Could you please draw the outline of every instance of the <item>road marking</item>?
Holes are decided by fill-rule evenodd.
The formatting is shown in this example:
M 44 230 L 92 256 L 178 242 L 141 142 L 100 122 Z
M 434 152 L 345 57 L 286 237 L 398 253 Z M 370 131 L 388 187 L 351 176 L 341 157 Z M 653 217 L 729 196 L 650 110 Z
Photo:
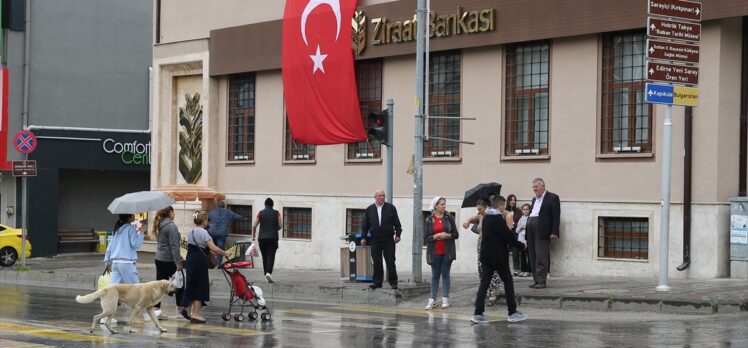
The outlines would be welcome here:
M 40 344 L 25 342 L 10 340 L 6 339 L 2 339 L 2 347 L 7 348 L 41 348 L 54 347 L 56 346 L 51 346 Z
M 0 322 L 0 331 L 4 331 L 8 334 L 17 334 L 44 337 L 69 341 L 86 341 L 98 343 L 119 343 L 128 342 L 130 341 L 104 336 L 99 336 L 66 332 L 61 330 L 36 326 L 4 322 Z
M 242 336 L 265 335 L 270 333 L 250 329 L 242 328 L 235 328 L 206 324 L 190 324 L 185 322 L 184 325 L 179 325 L 178 323 L 172 322 L 167 323 L 161 322 L 161 325 L 168 328 L 175 328 L 180 327 L 188 330 L 213 332 Z
M 435 310 L 437 311 L 427 311 L 400 309 L 384 308 L 363 306 L 349 305 L 341 305 L 341 309 L 348 311 L 385 314 L 393 314 L 407 316 L 430 318 L 437 317 L 438 313 L 444 318 L 445 314 L 447 318 L 468 320 L 469 321 L 472 316 L 459 313 L 450 313 L 443 311 Z M 490 321 L 506 321 L 505 317 L 492 316 L 486 315 L 486 318 Z
M 135 327 L 137 332 L 131 333 L 129 331 L 129 325 L 125 324 L 122 326 L 113 325 L 115 329 L 118 329 L 122 334 L 135 335 L 147 337 L 155 337 L 175 340 L 190 339 L 196 339 L 205 338 L 204 336 L 182 335 L 176 336 L 178 333 L 171 331 L 162 333 L 153 325 L 149 327 L 141 327 L 136 321 Z M 91 324 L 87 324 L 79 322 L 72 322 L 57 320 L 51 322 L 70 325 L 81 328 L 89 328 Z M 165 327 L 177 328 L 177 325 L 167 325 L 164 321 L 160 321 L 161 325 Z M 105 332 L 109 332 L 101 324 L 99 328 Z

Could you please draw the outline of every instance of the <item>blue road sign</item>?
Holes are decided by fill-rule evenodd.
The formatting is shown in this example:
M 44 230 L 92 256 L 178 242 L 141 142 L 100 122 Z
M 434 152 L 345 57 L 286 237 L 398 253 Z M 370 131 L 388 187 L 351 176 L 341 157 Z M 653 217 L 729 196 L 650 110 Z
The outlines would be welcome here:
M 645 91 L 647 103 L 673 104 L 674 94 L 674 90 L 673 86 L 669 85 L 664 85 L 649 83 L 647 83 Z

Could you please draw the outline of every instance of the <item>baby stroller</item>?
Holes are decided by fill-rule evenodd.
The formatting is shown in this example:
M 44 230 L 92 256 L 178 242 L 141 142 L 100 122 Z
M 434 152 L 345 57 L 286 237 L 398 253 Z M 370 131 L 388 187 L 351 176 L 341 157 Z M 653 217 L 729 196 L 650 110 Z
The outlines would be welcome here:
M 245 320 L 244 312 L 246 306 L 251 306 L 251 311 L 247 313 L 249 320 L 253 321 L 258 319 L 258 310 L 264 310 L 260 317 L 263 322 L 271 320 L 272 316 L 270 310 L 267 306 L 261 289 L 257 286 L 253 286 L 239 270 L 240 268 L 253 267 L 252 261 L 239 261 L 237 262 L 227 262 L 221 265 L 222 271 L 231 289 L 230 299 L 228 312 L 222 313 L 222 320 L 229 321 L 232 317 L 232 308 L 239 306 L 239 313 L 233 313 L 233 317 L 235 321 L 241 322 Z

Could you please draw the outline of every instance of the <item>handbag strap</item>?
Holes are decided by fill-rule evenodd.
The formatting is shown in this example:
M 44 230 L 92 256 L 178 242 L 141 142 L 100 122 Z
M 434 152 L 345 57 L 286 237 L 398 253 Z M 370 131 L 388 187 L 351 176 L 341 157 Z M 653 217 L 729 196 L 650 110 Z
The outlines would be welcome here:
M 197 241 L 194 236 L 194 229 L 195 231 L 194 227 L 191 231 L 192 237 L 193 237 L 193 241 L 196 243 L 195 245 L 200 251 L 204 256 L 208 256 L 207 255 L 203 249 L 198 244 L 197 246 Z

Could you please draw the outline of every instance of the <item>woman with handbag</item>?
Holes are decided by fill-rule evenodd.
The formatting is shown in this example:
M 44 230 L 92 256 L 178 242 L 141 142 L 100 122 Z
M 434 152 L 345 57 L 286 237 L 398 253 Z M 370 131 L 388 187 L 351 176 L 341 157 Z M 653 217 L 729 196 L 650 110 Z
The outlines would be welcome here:
M 427 245 L 427 262 L 431 267 L 432 271 L 431 288 L 431 295 L 425 309 L 429 310 L 436 307 L 436 297 L 441 277 L 443 284 L 443 295 L 441 308 L 445 309 L 449 307 L 449 294 L 451 282 L 450 277 L 451 264 L 456 258 L 456 248 L 454 240 L 459 239 L 459 234 L 454 220 L 446 211 L 446 199 L 443 197 L 436 197 L 432 200 L 431 207 L 431 215 L 426 218 L 426 223 L 424 231 L 424 241 Z
M 177 272 L 181 272 L 183 268 L 180 252 L 180 246 L 181 236 L 177 227 L 173 222 L 175 215 L 173 207 L 169 206 L 158 211 L 154 223 L 153 232 L 157 240 L 157 248 L 155 256 L 156 276 L 156 280 L 168 279 Z M 177 308 L 177 313 L 181 313 L 183 309 L 181 302 L 183 294 L 183 288 L 176 290 L 175 297 Z M 160 302 L 154 306 L 156 308 L 155 312 L 159 320 L 165 320 L 167 317 L 161 314 L 161 304 Z
M 210 298 L 208 270 L 212 262 L 215 268 L 215 258 L 212 254 L 229 257 L 228 253 L 216 246 L 205 228 L 209 225 L 206 211 L 195 211 L 194 218 L 195 227 L 188 235 L 187 242 L 188 250 L 186 260 L 186 279 L 183 299 L 181 302 L 185 307 L 181 310 L 180 314 L 192 323 L 199 324 L 205 323 L 206 319 L 201 315 L 201 309 Z

